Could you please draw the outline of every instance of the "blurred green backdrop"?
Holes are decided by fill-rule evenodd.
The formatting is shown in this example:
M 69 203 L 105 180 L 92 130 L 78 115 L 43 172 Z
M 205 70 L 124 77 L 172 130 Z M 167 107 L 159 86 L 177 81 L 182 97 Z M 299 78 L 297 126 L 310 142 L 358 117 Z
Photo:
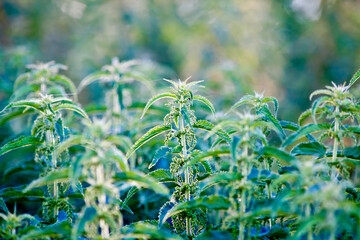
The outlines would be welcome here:
M 360 1 L 350 0 L 224 0 L 201 0 L 135 0 L 110 1 L 84 0 L 1 0 L 0 5 L 0 107 L 4 106 L 12 92 L 12 84 L 17 75 L 25 71 L 25 65 L 33 62 L 54 60 L 69 66 L 69 70 L 66 74 L 77 83 L 88 74 L 97 70 L 116 56 L 123 60 L 135 58 L 159 63 L 160 69 L 152 81 L 159 81 L 162 77 L 206 79 L 206 96 L 216 104 L 218 110 L 225 110 L 245 93 L 251 93 L 255 90 L 280 99 L 280 118 L 295 121 L 300 112 L 311 105 L 308 97 L 310 92 L 325 85 L 329 85 L 331 81 L 338 83 L 348 80 L 360 65 L 360 16 L 357 12 L 360 8 Z M 97 94 L 89 92 L 80 98 L 83 104 Z

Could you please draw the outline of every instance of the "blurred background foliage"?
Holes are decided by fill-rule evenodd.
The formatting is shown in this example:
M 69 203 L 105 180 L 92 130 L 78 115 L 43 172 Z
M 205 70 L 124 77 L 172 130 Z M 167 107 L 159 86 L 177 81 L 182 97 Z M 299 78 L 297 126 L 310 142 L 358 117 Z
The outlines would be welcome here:
M 265 91 L 265 95 L 277 97 L 280 101 L 280 119 L 295 120 L 299 112 L 307 108 L 310 103 L 307 97 L 313 90 L 330 84 L 330 82 L 340 83 L 350 78 L 360 64 L 360 17 L 358 13 L 360 2 L 355 0 L 259 0 L 255 1 L 239 0 L 220 1 L 216 0 L 201 1 L 191 0 L 172 1 L 162 0 L 113 1 L 81 0 L 65 0 L 61 1 L 47 0 L 2 0 L 0 4 L 0 71 L 1 87 L 0 96 L 1 106 L 5 105 L 12 90 L 12 84 L 17 75 L 25 71 L 25 65 L 33 62 L 54 60 L 69 66 L 69 70 L 66 74 L 76 83 L 90 73 L 109 63 L 111 58 L 117 56 L 120 60 L 139 59 L 158 63 L 161 67 L 153 81 L 159 80 L 163 77 L 205 79 L 207 96 L 214 102 L 218 110 L 225 109 L 246 93 Z M 83 104 L 100 96 L 97 92 L 86 92 L 80 99 Z M 145 101 L 149 96 L 143 95 Z

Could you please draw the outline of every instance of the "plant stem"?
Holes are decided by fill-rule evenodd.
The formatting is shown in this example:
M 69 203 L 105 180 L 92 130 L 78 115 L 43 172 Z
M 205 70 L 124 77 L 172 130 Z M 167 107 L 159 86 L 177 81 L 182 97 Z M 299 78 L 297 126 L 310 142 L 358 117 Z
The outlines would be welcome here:
M 104 170 L 104 166 L 101 164 L 99 164 L 96 168 L 96 173 L 97 183 L 99 186 L 104 185 L 105 174 Z M 101 238 L 106 239 L 110 238 L 110 231 L 109 226 L 105 221 L 104 219 L 100 219 L 100 224 Z M 99 208 L 103 211 L 105 210 L 106 206 L 106 195 L 107 194 L 103 193 L 99 196 Z
M 246 209 L 245 194 L 246 196 L 245 189 L 244 187 L 241 192 L 240 205 L 240 215 L 242 218 L 245 213 Z M 239 233 L 238 238 L 239 240 L 243 240 L 244 239 L 245 231 L 245 224 L 241 221 L 240 220 L 239 227 Z M 247 175 L 247 162 L 244 161 L 243 163 L 243 167 L 242 172 L 243 176 L 242 181 L 241 179 L 243 185 L 245 185 L 245 183 Z M 244 147 L 244 150 L 242 154 L 242 158 L 243 160 L 248 158 L 248 147 L 246 144 Z M 238 171 L 240 170 L 240 166 L 238 166 Z
M 184 133 L 185 131 L 185 124 L 184 115 L 183 117 L 181 113 L 179 117 L 180 123 L 181 140 L 182 150 L 182 154 L 185 161 L 187 158 L 187 154 L 186 137 Z M 192 228 L 191 224 L 191 220 L 188 216 L 186 219 L 186 234 L 189 236 L 193 235 L 192 234 L 191 230 Z M 185 185 L 187 186 L 191 185 L 190 184 L 189 167 L 186 167 L 185 172 Z M 186 191 L 185 196 L 186 201 L 189 201 L 191 196 L 190 195 L 190 191 L 187 187 Z M 182 108 L 182 104 L 180 104 L 180 111 Z
M 53 168 L 56 169 L 57 169 L 57 157 L 55 153 L 55 149 L 56 141 L 54 133 L 53 135 L 53 130 L 50 130 L 49 133 L 51 143 L 53 148 L 52 159 Z M 58 197 L 58 184 L 55 182 L 54 181 L 53 188 L 53 196 L 57 201 Z M 56 218 L 58 214 L 58 208 L 55 204 L 54 213 L 54 218 Z
M 336 135 L 334 139 L 333 147 L 332 160 L 333 164 L 335 162 L 337 158 L 338 144 L 338 140 L 337 135 L 339 131 L 339 123 L 338 116 L 339 110 L 338 106 L 336 106 L 335 111 L 335 116 L 334 131 Z M 331 170 L 331 177 L 335 177 L 335 172 Z

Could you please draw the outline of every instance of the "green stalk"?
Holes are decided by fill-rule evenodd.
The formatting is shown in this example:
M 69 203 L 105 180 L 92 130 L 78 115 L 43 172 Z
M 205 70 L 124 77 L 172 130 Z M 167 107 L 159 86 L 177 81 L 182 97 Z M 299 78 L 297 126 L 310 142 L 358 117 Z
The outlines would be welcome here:
M 100 165 L 96 166 L 96 176 L 97 184 L 100 186 L 104 184 L 105 174 L 104 170 L 104 166 L 102 164 L 98 164 Z M 110 231 L 108 223 L 107 225 L 104 219 L 100 219 L 100 230 L 101 238 L 106 239 L 110 238 Z M 103 193 L 99 196 L 99 208 L 104 211 L 105 209 L 106 211 L 106 195 L 107 194 Z
M 240 204 L 240 216 L 242 217 L 245 213 L 246 210 L 245 195 L 246 194 L 244 188 L 241 193 Z M 240 220 L 239 227 L 239 231 L 238 240 L 242 240 L 244 239 L 245 231 L 245 224 L 241 221 Z M 242 172 L 244 178 L 241 180 L 244 185 L 245 183 L 245 176 L 247 176 L 247 162 L 244 162 Z M 244 147 L 243 155 L 242 153 L 242 158 L 244 159 L 248 157 L 248 147 L 246 144 Z M 240 167 L 239 165 L 238 170 L 239 172 Z
M 337 158 L 338 144 L 338 139 L 335 135 L 333 146 L 332 161 L 333 162 L 335 162 Z M 336 106 L 335 111 L 335 117 L 334 130 L 335 134 L 338 134 L 339 130 L 339 122 L 338 118 L 339 108 L 340 107 Z M 332 173 L 331 174 L 333 178 L 335 174 L 335 172 L 331 170 Z
M 50 130 L 49 133 L 51 143 L 54 150 L 53 149 L 52 157 L 52 161 L 54 169 L 57 169 L 57 159 L 55 151 L 55 147 L 56 143 L 55 137 L 53 133 L 53 130 Z M 58 185 L 55 181 L 53 185 L 53 196 L 57 201 L 58 197 Z M 58 208 L 59 207 L 55 206 L 54 213 L 54 218 L 56 218 L 58 214 Z
M 183 117 L 181 113 L 179 117 L 181 137 L 182 153 L 184 160 L 188 159 L 187 158 L 187 150 L 185 134 L 184 135 L 185 129 L 185 124 L 184 115 Z M 192 234 L 191 230 L 192 228 L 191 224 L 191 220 L 188 216 L 186 219 L 186 234 L 189 236 L 193 235 Z M 190 184 L 189 167 L 186 167 L 185 172 L 185 185 L 187 185 L 188 186 Z M 185 195 L 186 202 L 190 200 L 190 191 L 191 190 L 187 189 Z M 180 111 L 182 108 L 182 104 L 180 104 Z M 183 100 L 183 98 L 180 99 Z
M 306 205 L 306 217 L 309 218 L 311 214 L 311 211 L 310 213 L 311 208 L 310 203 Z M 313 239 L 312 228 L 310 228 L 309 233 L 308 231 L 307 238 L 308 240 L 312 240 Z

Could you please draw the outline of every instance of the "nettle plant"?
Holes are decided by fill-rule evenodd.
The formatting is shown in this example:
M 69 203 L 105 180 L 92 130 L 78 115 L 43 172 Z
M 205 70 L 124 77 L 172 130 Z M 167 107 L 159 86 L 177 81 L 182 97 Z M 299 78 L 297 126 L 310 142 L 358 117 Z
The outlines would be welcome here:
M 169 132 L 166 137 L 165 142 L 166 146 L 160 148 L 156 153 L 149 167 L 150 168 L 154 167 L 161 158 L 172 159 L 169 170 L 163 169 L 158 169 L 148 174 L 158 179 L 161 182 L 172 182 L 176 186 L 169 201 L 164 204 L 159 213 L 159 226 L 163 225 L 169 217 L 172 219 L 170 228 L 173 228 L 178 234 L 192 238 L 200 232 L 206 227 L 207 220 L 206 215 L 206 207 L 210 207 L 217 208 L 211 204 L 217 205 L 215 199 L 206 198 L 199 198 L 199 181 L 211 175 L 212 169 L 208 161 L 204 161 L 191 163 L 192 159 L 201 154 L 201 151 L 195 149 L 196 145 L 196 140 L 195 129 L 202 129 L 210 132 L 214 126 L 210 123 L 204 120 L 197 120 L 191 107 L 194 101 L 199 101 L 207 105 L 214 114 L 214 108 L 208 99 L 200 95 L 194 95 L 190 89 L 203 81 L 198 81 L 187 83 L 188 79 L 184 81 L 175 82 L 165 79 L 172 84 L 171 91 L 156 95 L 150 99 L 146 105 L 142 115 L 143 117 L 152 104 L 161 99 L 167 98 L 171 100 L 166 104 L 171 110 L 164 118 L 164 124 L 153 128 L 137 141 L 130 150 L 127 155 L 128 158 L 140 147 L 152 138 L 162 133 Z M 220 129 L 215 133 L 222 139 L 229 141 L 228 135 Z M 172 147 L 169 144 L 176 140 L 176 146 Z M 171 158 L 171 154 L 176 155 Z
M 152 91 L 152 86 L 149 81 L 140 70 L 141 61 L 137 60 L 124 61 L 120 62 L 118 58 L 113 58 L 111 64 L 103 66 L 101 70 L 91 74 L 82 80 L 78 88 L 78 92 L 82 91 L 86 87 L 95 82 L 98 81 L 102 84 L 106 91 L 105 112 L 105 116 L 111 123 L 112 131 L 116 134 L 121 132 L 121 126 L 124 127 L 124 123 L 121 123 L 121 119 L 126 119 L 126 114 L 122 114 L 125 108 L 124 98 L 130 97 L 125 95 L 124 88 L 126 84 L 136 81 L 143 83 L 146 87 Z M 92 111 L 96 112 L 104 107 L 98 106 L 92 106 Z
M 54 97 L 51 95 L 45 95 L 54 91 L 58 94 L 67 94 L 63 91 L 65 86 L 73 91 L 73 84 L 66 76 L 58 75 L 58 70 L 65 68 L 63 65 L 55 64 L 53 61 L 45 64 L 30 65 L 32 71 L 22 75 L 18 78 L 15 84 L 15 88 L 14 99 L 24 97 L 28 94 L 26 100 L 13 101 L 3 109 L 2 113 L 7 121 L 13 118 L 28 112 L 35 113 L 36 117 L 31 128 L 31 136 L 22 136 L 11 141 L 2 146 L 0 150 L 1 155 L 18 148 L 33 145 L 35 146 L 35 162 L 41 166 L 42 172 L 39 177 L 45 178 L 60 168 L 70 165 L 69 156 L 67 151 L 57 154 L 56 149 L 61 142 L 69 135 L 69 130 L 64 126 L 61 112 L 66 111 L 76 112 L 83 117 L 87 118 L 86 113 L 69 98 L 61 97 Z M 41 193 L 37 192 L 33 196 L 45 199 L 43 200 L 42 220 L 38 224 L 44 226 L 58 222 L 59 211 L 65 212 L 65 216 L 69 222 L 73 222 L 74 216 L 72 207 L 67 196 L 69 185 L 66 181 L 62 181 L 48 184 L 36 180 L 28 186 L 22 186 L 16 189 L 11 188 L 2 190 L 4 194 L 11 195 L 11 191 L 14 191 L 18 197 L 32 196 L 33 194 L 27 192 L 40 185 L 47 185 L 47 190 Z M 29 84 L 17 89 L 17 86 L 24 83 L 27 80 Z M 39 90 L 32 92 L 27 88 Z M 15 109 L 20 109 L 20 111 L 10 111 Z

